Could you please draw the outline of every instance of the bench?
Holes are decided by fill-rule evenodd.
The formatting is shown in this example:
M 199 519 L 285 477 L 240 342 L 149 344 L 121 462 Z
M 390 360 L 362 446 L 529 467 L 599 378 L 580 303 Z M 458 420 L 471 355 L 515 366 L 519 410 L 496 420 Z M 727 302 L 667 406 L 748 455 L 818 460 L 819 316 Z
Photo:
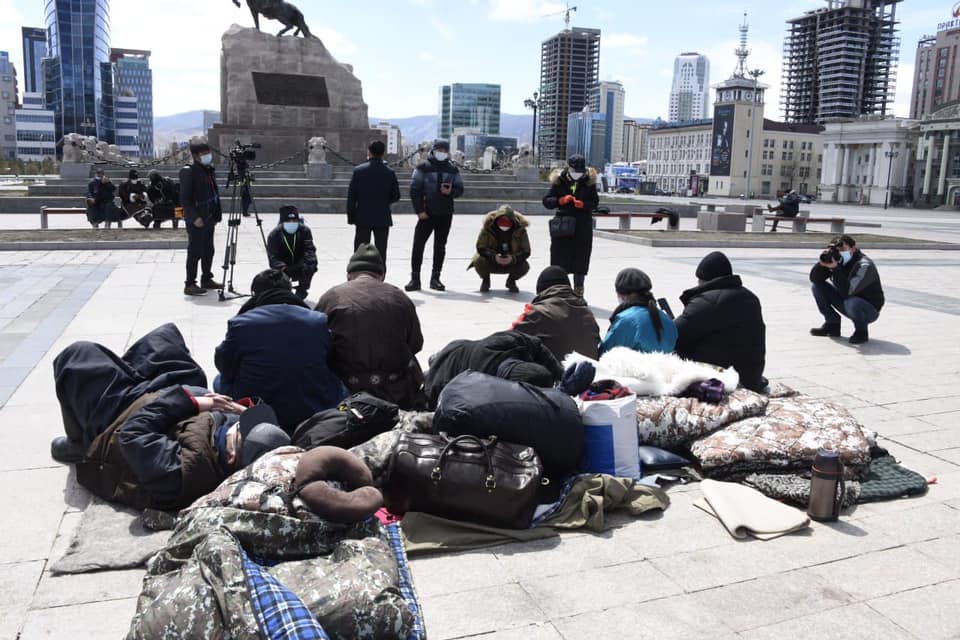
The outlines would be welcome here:
M 598 218 L 618 218 L 618 229 L 622 231 L 626 231 L 631 229 L 631 222 L 632 218 L 639 218 L 652 219 L 655 223 L 662 219 L 667 220 L 667 229 L 671 231 L 677 231 L 679 228 L 679 216 L 676 216 L 677 224 L 673 226 L 670 222 L 670 213 L 650 213 L 628 212 L 595 212 L 593 215 L 593 227 L 596 228 Z
M 752 225 L 752 231 L 762 233 L 765 229 L 767 221 L 778 221 L 791 223 L 793 232 L 805 232 L 807 224 L 814 223 L 830 224 L 830 233 L 843 234 L 845 230 L 845 218 L 812 218 L 801 215 L 794 217 L 781 216 L 758 213 L 753 215 Z
M 699 211 L 714 212 L 737 213 L 741 214 L 752 215 L 756 210 L 762 208 L 756 205 L 729 202 L 704 202 L 690 201 L 690 205 L 699 207 Z
M 46 207 L 42 207 L 40 213 L 40 221 L 41 229 L 48 229 L 48 216 L 52 214 L 86 214 L 86 208 L 68 208 Z

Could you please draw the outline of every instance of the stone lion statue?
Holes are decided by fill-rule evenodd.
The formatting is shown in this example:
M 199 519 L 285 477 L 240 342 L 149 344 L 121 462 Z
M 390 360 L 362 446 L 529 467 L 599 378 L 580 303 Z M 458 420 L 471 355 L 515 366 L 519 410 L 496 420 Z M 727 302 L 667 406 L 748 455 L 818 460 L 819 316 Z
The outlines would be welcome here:
M 326 155 L 326 150 L 327 142 L 325 138 L 321 136 L 310 138 L 308 145 L 309 151 L 308 160 L 308 164 L 327 164 Z
M 533 160 L 532 148 L 530 144 L 523 143 L 519 146 L 518 153 L 514 158 L 516 167 L 531 167 Z
M 451 157 L 452 162 L 459 166 L 464 166 L 465 157 L 464 153 L 458 149 L 458 150 L 452 152 Z
M 82 150 L 81 155 L 84 160 L 91 160 L 96 159 L 98 141 L 96 137 L 92 136 L 83 136 L 81 142 L 81 148 Z
M 83 146 L 84 138 L 80 134 L 74 133 L 70 133 L 63 136 L 60 142 L 63 150 L 63 163 L 78 163 L 83 160 L 84 152 Z
M 119 146 L 115 144 L 111 144 L 107 146 L 107 153 L 106 158 L 112 162 L 124 162 L 125 158 L 121 154 Z

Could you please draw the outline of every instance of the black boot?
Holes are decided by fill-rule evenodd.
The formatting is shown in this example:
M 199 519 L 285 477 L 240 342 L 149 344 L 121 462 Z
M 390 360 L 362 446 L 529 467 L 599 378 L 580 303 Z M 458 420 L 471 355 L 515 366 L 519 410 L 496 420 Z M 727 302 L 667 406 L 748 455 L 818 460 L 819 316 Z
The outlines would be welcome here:
M 507 290 L 511 293 L 519 293 L 519 289 L 514 279 L 511 277 L 507 279 L 506 284 Z
M 825 323 L 820 327 L 810 329 L 810 334 L 814 336 L 823 337 L 839 337 L 841 333 L 840 323 Z
M 408 292 L 421 291 L 421 284 L 420 275 L 417 273 L 412 273 L 411 279 L 409 283 L 405 285 L 404 289 Z
M 869 341 L 869 338 L 867 329 L 856 329 L 849 339 L 849 343 L 854 345 L 863 344 Z
M 84 451 L 81 445 L 63 436 L 60 436 L 53 439 L 51 443 L 51 455 L 54 460 L 66 464 L 72 464 L 82 461 L 84 455 Z
M 491 286 L 490 277 L 488 276 L 484 276 L 481 283 L 480 288 L 480 293 L 486 293 L 490 291 Z
M 433 273 L 429 285 L 431 289 L 442 292 L 446 290 L 446 288 L 440 280 L 440 273 Z

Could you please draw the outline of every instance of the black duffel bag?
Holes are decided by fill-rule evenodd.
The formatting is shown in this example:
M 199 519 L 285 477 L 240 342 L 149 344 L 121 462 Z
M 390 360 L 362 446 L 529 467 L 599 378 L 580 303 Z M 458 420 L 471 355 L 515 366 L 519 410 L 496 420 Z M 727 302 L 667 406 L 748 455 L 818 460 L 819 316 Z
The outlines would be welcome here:
M 436 435 L 402 433 L 395 450 L 384 487 L 385 504 L 394 512 L 417 511 L 450 519 L 470 521 L 490 526 L 518 529 L 529 529 L 537 504 L 537 493 L 542 477 L 542 467 L 535 451 L 529 447 L 466 435 L 451 437 L 444 433 Z
M 474 371 L 468 371 L 458 375 L 446 385 L 440 395 L 433 425 L 437 432 L 443 431 L 453 436 L 467 434 L 483 438 L 495 436 L 498 440 L 534 447 L 549 478 L 556 479 L 577 472 L 581 459 L 584 437 L 584 428 L 578 407 L 571 397 L 556 389 L 547 389 L 520 382 L 514 382 Z
M 368 441 L 375 436 L 393 429 L 399 421 L 399 410 L 397 405 L 361 391 L 345 399 L 337 408 L 321 411 L 301 423 L 294 432 L 291 442 L 296 446 L 307 450 L 322 446 L 334 446 L 348 449 Z

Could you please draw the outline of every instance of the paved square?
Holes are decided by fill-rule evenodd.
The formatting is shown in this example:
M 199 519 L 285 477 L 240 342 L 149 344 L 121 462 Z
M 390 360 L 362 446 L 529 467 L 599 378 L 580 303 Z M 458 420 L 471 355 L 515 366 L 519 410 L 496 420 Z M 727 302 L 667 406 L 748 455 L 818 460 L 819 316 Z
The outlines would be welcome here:
M 889 300 L 865 347 L 809 336 L 806 329 L 819 323 L 806 277 L 816 253 L 798 250 L 734 249 L 728 252 L 736 271 L 762 300 L 768 331 L 767 377 L 849 407 L 904 464 L 939 480 L 925 497 L 859 506 L 834 525 L 814 525 L 812 532 L 766 542 L 733 540 L 717 522 L 691 505 L 700 492 L 696 485 L 671 490 L 673 504 L 664 514 L 638 518 L 604 534 L 567 533 L 554 540 L 413 560 L 412 567 L 431 639 L 477 637 L 505 639 L 608 638 L 960 638 L 960 618 L 953 611 L 960 596 L 960 443 L 960 341 L 958 337 L 960 252 L 873 252 Z M 219 303 L 213 294 L 195 300 L 182 297 L 183 251 L 119 251 L 111 252 L 0 252 L 0 405 L 0 510 L 4 515 L 0 557 L 0 638 L 112 638 L 125 634 L 139 591 L 141 571 L 52 578 L 45 569 L 61 555 L 79 521 L 83 500 L 67 469 L 48 458 L 49 439 L 62 432 L 51 367 L 55 353 L 76 339 L 96 340 L 119 352 L 145 332 L 164 322 L 176 322 L 207 374 L 213 374 L 213 351 L 242 301 Z M 492 294 L 479 294 L 479 278 L 467 268 L 480 220 L 477 216 L 456 217 L 443 276 L 449 292 L 414 294 L 426 341 L 421 362 L 454 338 L 477 338 L 508 327 L 531 297 L 537 272 L 548 263 L 546 218 L 534 218 L 532 270 L 517 295 L 506 294 L 496 276 Z M 706 250 L 652 248 L 598 239 L 586 293 L 604 331 L 616 298 L 611 284 L 619 268 L 636 265 L 651 275 L 655 292 L 680 310 L 679 293 L 694 283 L 694 267 Z M 320 267 L 310 299 L 342 280 L 353 234 L 340 216 L 312 216 Z M 891 211 L 883 231 L 934 239 L 957 239 L 960 221 L 940 212 Z M 401 285 L 407 280 L 413 219 L 401 215 L 391 235 L 388 281 Z M 254 273 L 267 266 L 255 225 L 243 223 L 236 286 L 245 291 Z M 850 216 L 879 216 L 879 212 L 853 209 Z M 36 224 L 14 216 L 9 227 Z M 218 232 L 218 261 L 224 233 Z

